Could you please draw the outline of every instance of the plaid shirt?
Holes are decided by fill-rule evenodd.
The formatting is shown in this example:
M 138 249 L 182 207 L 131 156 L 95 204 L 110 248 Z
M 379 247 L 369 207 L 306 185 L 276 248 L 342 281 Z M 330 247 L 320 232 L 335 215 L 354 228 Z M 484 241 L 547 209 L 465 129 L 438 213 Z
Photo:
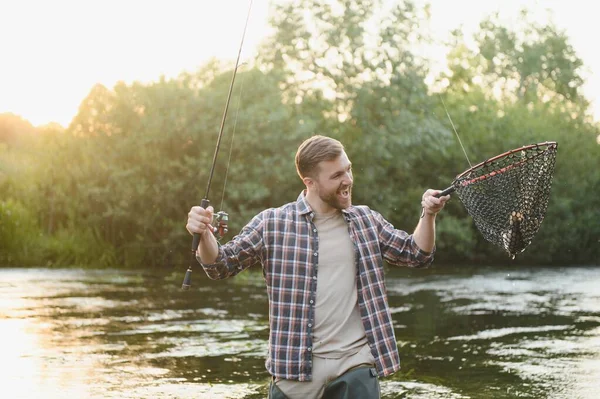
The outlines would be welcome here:
M 256 216 L 229 242 L 219 247 L 218 257 L 214 264 L 202 265 L 209 278 L 221 279 L 233 276 L 257 263 L 261 263 L 266 282 L 269 302 L 269 352 L 266 362 L 267 369 L 274 377 L 303 381 L 312 380 L 312 335 L 317 287 L 317 278 L 319 259 L 319 244 L 317 230 L 313 222 L 314 213 L 301 192 L 297 201 L 275 209 L 267 209 Z M 433 254 L 419 250 L 411 235 L 396 229 L 379 214 L 365 206 L 353 206 L 342 211 L 349 228 L 349 233 L 354 244 L 357 273 L 358 304 L 367 339 L 380 376 L 386 376 L 400 370 L 400 361 L 386 293 L 384 278 L 384 259 L 391 264 L 424 267 L 433 262 Z

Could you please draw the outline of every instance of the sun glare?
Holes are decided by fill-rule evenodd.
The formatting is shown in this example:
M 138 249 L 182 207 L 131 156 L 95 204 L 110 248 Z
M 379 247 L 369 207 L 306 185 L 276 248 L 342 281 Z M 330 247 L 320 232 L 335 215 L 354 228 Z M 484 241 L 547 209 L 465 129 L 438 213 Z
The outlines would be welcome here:
M 96 83 L 112 88 L 117 81 L 157 81 L 161 76 L 174 77 L 184 71 L 194 70 L 211 57 L 230 60 L 235 58 L 249 4 L 249 0 L 228 0 L 210 1 L 188 0 L 171 1 L 111 0 L 96 2 L 61 0 L 46 2 L 34 0 L 0 2 L 0 47 L 4 56 L 0 67 L 0 112 L 16 113 L 36 125 L 54 121 L 66 126 L 75 115 L 79 104 Z M 594 30 L 600 27 L 593 19 L 595 14 L 572 5 L 580 1 L 492 0 L 484 2 L 473 0 L 416 0 L 431 5 L 432 18 L 429 27 L 434 37 L 440 40 L 447 39 L 451 30 L 461 27 L 469 34 L 473 32 L 484 17 L 499 10 L 506 20 L 514 19 L 522 7 L 532 8 L 536 17 L 545 18 L 547 8 L 553 11 L 553 18 L 559 28 L 564 29 L 587 67 L 585 92 L 596 114 L 600 116 L 600 105 L 595 100 L 600 93 L 600 81 L 593 73 L 600 65 L 600 53 L 596 51 Z M 255 55 L 258 44 L 269 31 L 267 20 L 270 0 L 254 0 L 242 57 L 248 59 Z M 433 62 L 432 71 L 442 70 L 446 50 L 435 46 L 421 50 Z
M 37 125 L 55 121 L 66 126 L 76 114 L 79 104 L 97 82 L 112 88 L 117 81 L 157 81 L 161 76 L 174 77 L 185 70 L 193 70 L 212 57 L 231 60 L 236 56 L 249 3 L 244 0 L 222 0 L 214 2 L 192 0 L 168 2 L 164 1 L 149 2 L 134 0 L 124 2 L 111 0 L 101 2 L 61 1 L 46 2 L 26 1 L 0 3 L 0 13 L 3 17 L 0 26 L 0 45 L 3 50 L 3 59 L 0 65 L 0 112 L 11 112 L 22 116 Z M 248 58 L 266 32 L 267 1 L 254 1 L 242 58 Z

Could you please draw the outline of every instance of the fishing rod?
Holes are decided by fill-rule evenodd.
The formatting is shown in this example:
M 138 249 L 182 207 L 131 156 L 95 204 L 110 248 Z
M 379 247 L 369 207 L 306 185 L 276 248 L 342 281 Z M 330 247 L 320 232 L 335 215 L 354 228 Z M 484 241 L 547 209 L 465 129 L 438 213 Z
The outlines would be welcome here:
M 201 207 L 206 209 L 210 206 L 209 195 L 212 181 L 219 152 L 228 111 L 242 50 L 248 24 L 251 12 L 253 0 L 250 0 L 249 6 L 235 65 L 226 101 L 218 136 L 208 180 L 205 195 L 201 201 Z M 192 267 L 197 263 L 196 254 L 200 240 L 200 234 L 194 232 L 192 244 L 192 254 L 190 264 L 186 272 L 182 286 L 182 290 L 189 290 L 191 286 L 191 281 Z M 228 231 L 228 225 L 229 215 L 223 211 L 219 211 L 216 216 L 217 227 L 211 226 L 213 234 L 220 238 Z

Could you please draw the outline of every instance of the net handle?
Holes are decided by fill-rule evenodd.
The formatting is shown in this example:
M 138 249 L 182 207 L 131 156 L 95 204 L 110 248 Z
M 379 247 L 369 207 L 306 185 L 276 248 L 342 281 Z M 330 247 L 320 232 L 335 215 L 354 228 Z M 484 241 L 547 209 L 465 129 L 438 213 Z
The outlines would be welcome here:
M 453 186 L 451 186 L 447 188 L 439 193 L 435 195 L 434 196 L 434 197 L 439 198 L 443 196 L 449 195 L 455 191 L 455 187 Z

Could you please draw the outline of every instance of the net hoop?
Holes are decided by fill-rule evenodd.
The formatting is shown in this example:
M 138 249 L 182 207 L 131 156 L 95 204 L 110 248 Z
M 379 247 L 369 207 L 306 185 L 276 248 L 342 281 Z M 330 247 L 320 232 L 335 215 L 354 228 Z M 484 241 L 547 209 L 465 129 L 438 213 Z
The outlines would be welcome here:
M 456 177 L 454 181 L 455 185 L 466 186 L 508 171 L 513 168 L 520 166 L 528 162 L 532 159 L 542 156 L 547 153 L 556 151 L 557 147 L 557 142 L 544 142 L 542 143 L 532 144 L 505 152 L 480 163 L 468 169 Z M 476 175 L 478 171 L 482 170 L 491 164 L 511 155 L 519 152 L 532 150 L 537 148 L 538 150 L 535 155 L 524 160 L 520 160 L 497 170 L 469 179 L 472 175 Z

